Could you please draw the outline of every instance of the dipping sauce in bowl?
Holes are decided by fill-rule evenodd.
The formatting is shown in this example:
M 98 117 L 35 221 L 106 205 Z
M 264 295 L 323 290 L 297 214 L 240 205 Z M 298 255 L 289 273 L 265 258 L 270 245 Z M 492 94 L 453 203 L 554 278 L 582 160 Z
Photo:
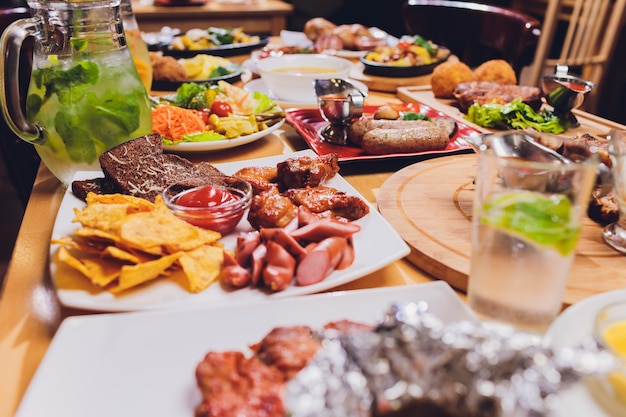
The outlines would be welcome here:
M 248 182 L 234 177 L 220 175 L 203 178 L 193 178 L 171 185 L 164 190 L 163 197 L 166 204 L 175 215 L 193 225 L 225 234 L 232 232 L 240 221 L 251 203 L 252 193 L 252 187 Z

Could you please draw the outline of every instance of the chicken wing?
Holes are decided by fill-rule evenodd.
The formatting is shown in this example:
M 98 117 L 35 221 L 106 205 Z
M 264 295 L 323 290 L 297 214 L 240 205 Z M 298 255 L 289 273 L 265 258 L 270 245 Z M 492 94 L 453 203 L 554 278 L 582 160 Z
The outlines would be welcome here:
M 331 187 L 323 186 L 320 185 L 315 187 L 297 188 L 287 190 L 282 194 L 298 206 L 303 206 L 315 213 L 331 212 L 333 217 L 346 219 L 350 221 L 358 219 L 368 214 L 369 210 L 368 204 L 358 197 L 348 195 L 344 192 Z

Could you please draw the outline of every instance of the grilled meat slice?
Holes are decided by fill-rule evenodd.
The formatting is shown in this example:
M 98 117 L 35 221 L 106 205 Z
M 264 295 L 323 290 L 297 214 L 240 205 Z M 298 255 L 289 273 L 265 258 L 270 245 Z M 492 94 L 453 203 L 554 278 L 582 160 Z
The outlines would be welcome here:
M 274 227 L 284 227 L 298 215 L 298 207 L 288 198 L 281 195 L 275 187 L 273 187 L 254 196 L 251 203 L 247 218 L 253 228 L 258 229 L 265 227 L 269 228 Z
M 308 326 L 291 326 L 287 327 L 277 327 L 273 329 L 259 342 L 249 347 L 263 363 L 278 368 L 286 380 L 290 379 L 303 368 L 307 365 L 310 360 L 320 348 L 320 341 L 314 337 L 313 331 Z
M 284 385 L 284 378 L 277 368 L 266 365 L 256 357 L 247 358 L 240 352 L 229 351 L 225 352 L 208 352 L 196 368 L 196 379 L 204 401 L 196 407 L 195 417 L 225 417 L 246 416 L 269 417 L 284 417 L 285 411 L 281 396 L 281 392 Z
M 473 81 L 466 83 L 462 83 L 457 86 L 453 93 L 461 109 L 465 112 L 472 104 L 476 103 L 481 105 L 494 102 L 500 104 L 506 104 L 518 98 L 523 102 L 531 106 L 533 109 L 537 110 L 542 106 L 541 95 L 541 91 L 538 87 L 530 86 L 524 86 L 509 84 L 502 84 L 494 82 L 482 81 Z
M 315 187 L 297 188 L 287 190 L 282 194 L 296 205 L 305 207 L 315 213 L 322 213 L 330 211 L 333 217 L 346 219 L 351 221 L 361 218 L 369 213 L 369 205 L 357 196 L 350 196 L 343 192 L 331 187 L 319 185 Z
M 247 181 L 252 185 L 254 194 L 258 194 L 264 191 L 277 186 L 276 184 L 277 178 L 277 167 L 260 167 L 254 166 L 252 167 L 245 167 L 237 171 L 234 175 L 236 177 Z
M 283 191 L 292 188 L 314 187 L 333 177 L 339 170 L 338 159 L 338 155 L 333 153 L 324 155 L 317 158 L 313 158 L 306 156 L 295 158 L 290 158 L 277 164 L 277 180 L 280 191 Z

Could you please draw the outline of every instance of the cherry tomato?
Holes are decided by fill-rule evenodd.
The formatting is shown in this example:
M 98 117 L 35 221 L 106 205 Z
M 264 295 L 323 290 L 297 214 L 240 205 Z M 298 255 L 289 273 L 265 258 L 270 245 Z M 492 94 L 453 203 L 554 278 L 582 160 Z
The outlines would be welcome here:
M 209 117 L 210 113 L 206 110 L 199 110 L 197 113 L 204 122 L 206 124 L 208 124 L 209 120 Z
M 220 117 L 226 117 L 230 114 L 232 113 L 232 108 L 228 103 L 220 101 L 216 101 L 211 104 L 210 113 L 215 114 Z
M 410 48 L 411 44 L 407 41 L 402 40 L 400 41 L 399 41 L 397 45 L 398 49 L 402 50 L 406 50 Z

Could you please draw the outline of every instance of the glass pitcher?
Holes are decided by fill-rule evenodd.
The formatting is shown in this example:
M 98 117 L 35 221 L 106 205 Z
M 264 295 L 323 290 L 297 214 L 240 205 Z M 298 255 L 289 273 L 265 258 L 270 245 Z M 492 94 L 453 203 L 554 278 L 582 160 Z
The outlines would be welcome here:
M 0 39 L 0 54 L 2 110 L 9 126 L 18 136 L 34 145 L 42 160 L 54 175 L 65 184 L 70 183 L 76 171 L 99 169 L 99 155 L 117 144 L 152 132 L 149 97 L 132 60 L 123 29 L 120 10 L 120 0 L 74 1 L 48 0 L 28 0 L 32 17 L 16 21 L 7 28 Z M 17 81 L 20 73 L 20 56 L 23 44 L 30 38 L 34 39 L 32 67 L 28 92 L 25 100 L 21 97 Z
M 150 91 L 153 77 L 153 70 L 148 48 L 144 41 L 132 8 L 131 0 L 121 0 L 121 12 L 124 30 L 127 41 L 133 61 L 140 77 L 147 91 Z

